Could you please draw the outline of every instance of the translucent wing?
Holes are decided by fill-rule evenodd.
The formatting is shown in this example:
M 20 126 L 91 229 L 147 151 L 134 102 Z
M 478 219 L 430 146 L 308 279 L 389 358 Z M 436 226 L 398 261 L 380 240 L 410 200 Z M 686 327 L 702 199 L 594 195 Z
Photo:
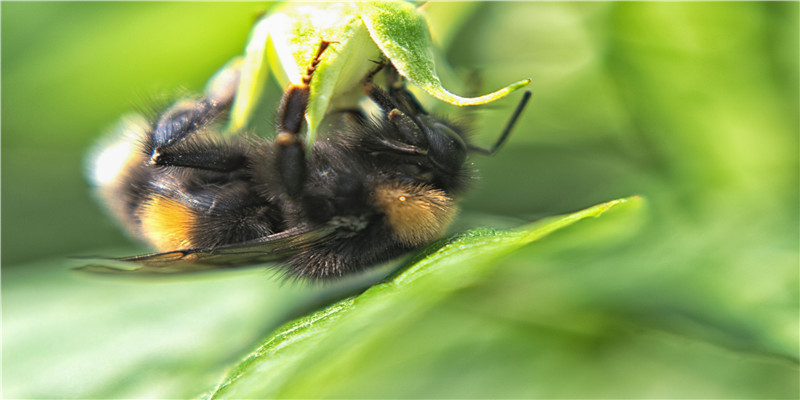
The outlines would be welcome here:
M 195 248 L 112 259 L 90 259 L 86 264 L 74 269 L 87 272 L 106 274 L 125 274 L 150 275 L 187 273 L 230 268 L 245 267 L 267 262 L 283 260 L 305 249 L 329 240 L 336 228 L 332 226 L 320 226 L 314 227 L 301 226 L 251 241 L 226 245 L 214 248 Z

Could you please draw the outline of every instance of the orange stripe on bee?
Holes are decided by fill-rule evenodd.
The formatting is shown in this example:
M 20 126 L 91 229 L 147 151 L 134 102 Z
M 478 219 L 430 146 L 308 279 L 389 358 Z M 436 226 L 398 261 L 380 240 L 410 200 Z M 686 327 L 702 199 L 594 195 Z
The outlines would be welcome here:
M 383 210 L 389 224 L 393 230 L 396 239 L 410 246 L 422 245 L 440 237 L 452 221 L 457 211 L 454 201 L 443 191 L 424 184 L 413 184 L 401 182 L 391 182 L 377 186 L 373 193 L 373 200 L 378 207 Z
M 194 247 L 192 242 L 191 235 L 198 217 L 196 211 L 176 200 L 156 195 L 143 205 L 138 214 L 141 224 L 142 235 L 160 251 L 169 251 Z

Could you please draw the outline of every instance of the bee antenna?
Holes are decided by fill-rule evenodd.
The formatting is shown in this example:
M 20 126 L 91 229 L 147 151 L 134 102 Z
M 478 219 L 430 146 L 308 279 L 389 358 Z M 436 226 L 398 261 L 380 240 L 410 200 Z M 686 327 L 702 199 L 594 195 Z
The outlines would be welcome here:
M 485 155 L 492 155 L 498 151 L 507 140 L 514 126 L 521 115 L 529 100 L 532 94 L 531 91 L 526 91 L 517 106 L 514 112 L 508 121 L 504 129 L 493 146 L 489 149 L 479 147 L 472 145 L 468 145 L 468 149 L 475 152 Z
M 371 62 L 377 65 L 370 71 L 369 72 L 363 81 L 368 83 L 372 81 L 375 75 L 387 66 L 388 62 L 384 59 L 383 58 L 379 60 L 368 60 Z

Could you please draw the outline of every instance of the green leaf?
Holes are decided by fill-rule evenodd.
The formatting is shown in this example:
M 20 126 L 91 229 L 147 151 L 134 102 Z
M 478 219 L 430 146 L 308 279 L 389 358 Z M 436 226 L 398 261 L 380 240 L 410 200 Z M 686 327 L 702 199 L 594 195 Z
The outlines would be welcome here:
M 387 332 L 401 328 L 396 322 L 441 303 L 461 289 L 477 284 L 500 265 L 498 259 L 548 235 L 586 218 L 600 216 L 613 208 L 629 213 L 640 205 L 642 199 L 633 197 L 601 204 L 572 214 L 550 218 L 512 230 L 476 229 L 434 244 L 421 253 L 425 255 L 409 263 L 400 274 L 385 283 L 374 286 L 360 295 L 343 300 L 316 313 L 287 324 L 278 330 L 233 370 L 223 382 L 210 394 L 208 398 L 259 398 L 289 396 L 315 396 L 328 390 L 301 386 L 308 368 L 325 367 L 317 364 L 324 361 L 327 353 L 352 346 L 359 342 L 377 340 Z

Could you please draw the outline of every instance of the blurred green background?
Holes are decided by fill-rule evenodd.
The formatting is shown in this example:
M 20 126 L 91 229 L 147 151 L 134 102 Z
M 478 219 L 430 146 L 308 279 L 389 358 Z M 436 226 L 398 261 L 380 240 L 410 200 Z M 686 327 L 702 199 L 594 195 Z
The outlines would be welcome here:
M 632 194 L 645 195 L 649 204 L 641 229 L 614 236 L 579 226 L 511 256 L 482 283 L 464 290 L 385 338 L 369 357 L 344 365 L 345 376 L 293 377 L 301 386 L 330 389 L 328 396 L 459 397 L 798 397 L 798 220 L 798 131 L 798 2 L 430 3 L 427 7 L 455 76 L 480 76 L 484 93 L 530 76 L 534 97 L 507 146 L 496 157 L 475 159 L 482 178 L 464 201 L 459 228 L 475 225 L 507 227 Z M 260 270 L 148 283 L 90 278 L 67 273 L 69 256 L 137 253 L 144 249 L 127 239 L 94 201 L 83 176 L 85 154 L 119 116 L 183 89 L 198 91 L 220 66 L 243 51 L 251 24 L 268 6 L 260 3 L 2 2 L 2 226 L 3 394 L 5 398 L 64 397 L 188 397 L 213 388 L 225 372 L 280 323 L 316 307 L 347 288 L 282 285 Z M 519 98 L 515 96 L 469 111 L 441 106 L 440 113 L 471 115 L 477 142 L 491 143 Z M 412 352 L 414 338 L 427 343 L 424 351 Z M 459 82 L 445 80 L 445 87 L 459 87 Z M 462 329 L 475 335 L 448 335 Z M 469 370 L 464 374 L 447 359 Z

